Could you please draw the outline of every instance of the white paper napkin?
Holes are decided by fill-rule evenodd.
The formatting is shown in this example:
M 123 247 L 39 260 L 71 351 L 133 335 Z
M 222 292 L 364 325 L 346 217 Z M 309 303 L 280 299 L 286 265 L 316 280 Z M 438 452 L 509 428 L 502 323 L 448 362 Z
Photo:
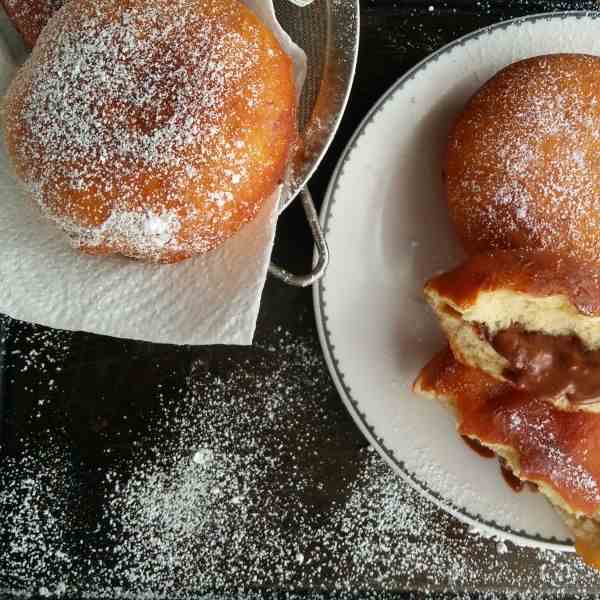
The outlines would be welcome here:
M 152 265 L 117 257 L 98 257 L 88 256 L 70 248 L 63 233 L 41 216 L 31 200 L 25 197 L 14 179 L 3 143 L 0 156 L 0 312 L 15 318 L 61 329 L 85 331 L 117 337 L 164 343 L 201 345 L 216 344 L 251 345 L 273 245 L 280 191 L 266 201 L 257 218 L 219 248 L 205 255 L 174 265 Z M 306 74 L 306 56 L 282 29 L 276 20 L 272 0 L 243 0 L 272 30 L 294 62 L 299 94 Z M 15 43 L 11 33 L 6 33 L 0 45 L 0 92 L 4 93 L 22 57 L 14 55 Z M 0 33 L 9 32 L 5 20 Z

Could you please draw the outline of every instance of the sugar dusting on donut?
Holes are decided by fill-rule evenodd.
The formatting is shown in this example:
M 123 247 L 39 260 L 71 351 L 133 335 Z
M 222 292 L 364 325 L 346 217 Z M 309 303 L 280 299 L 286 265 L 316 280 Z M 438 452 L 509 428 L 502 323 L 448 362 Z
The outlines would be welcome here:
M 31 47 L 34 45 L 41 31 L 53 14 L 65 4 L 66 0 L 2 0 L 5 10 L 16 26 L 22 35 L 26 43 Z
M 594 416 L 570 414 L 565 417 L 564 413 L 550 409 L 541 401 L 533 399 L 530 404 L 523 408 L 518 408 L 501 413 L 500 418 L 508 436 L 521 458 L 521 466 L 530 477 L 543 476 L 565 496 L 581 506 L 587 506 L 592 513 L 600 504 L 600 486 L 597 477 L 597 466 L 591 458 L 586 442 L 587 436 L 571 437 L 566 434 L 569 429 L 566 424 L 574 430 L 592 432 L 597 428 L 598 418 Z
M 282 60 L 282 50 L 270 47 L 256 19 L 235 0 L 160 0 L 150 3 L 140 0 L 83 0 L 77 10 L 67 6 L 58 12 L 42 34 L 30 60 L 20 72 L 10 90 L 6 113 L 9 146 L 20 176 L 45 213 L 60 224 L 77 247 L 104 252 L 104 248 L 137 257 L 163 258 L 204 252 L 232 233 L 222 223 L 230 219 L 244 222 L 254 217 L 262 201 L 238 191 L 248 184 L 249 171 L 257 172 L 257 161 L 262 160 L 265 169 L 276 170 L 282 157 L 276 155 L 271 163 L 247 143 L 255 134 L 244 119 L 260 118 L 274 94 L 260 74 L 269 70 L 269 61 Z M 285 107 L 279 111 L 288 114 L 294 112 Z
M 474 96 L 458 120 L 451 135 L 446 167 L 448 202 L 460 236 L 468 251 L 485 251 L 491 249 L 529 246 L 556 251 L 588 260 L 599 260 L 600 247 L 600 58 L 583 55 L 554 55 L 531 59 L 512 65 L 500 73 Z

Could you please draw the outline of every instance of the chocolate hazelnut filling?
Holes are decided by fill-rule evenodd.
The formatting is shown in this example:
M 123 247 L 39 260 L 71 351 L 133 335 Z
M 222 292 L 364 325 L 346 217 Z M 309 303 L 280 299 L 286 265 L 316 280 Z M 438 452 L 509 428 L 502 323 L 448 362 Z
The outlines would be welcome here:
M 591 351 L 586 349 L 578 336 L 555 336 L 542 333 L 525 331 L 521 326 L 515 325 L 492 336 L 485 334 L 496 351 L 508 361 L 510 365 L 503 375 L 518 388 L 528 392 L 537 397 L 550 399 L 560 397 L 564 397 L 574 404 L 589 404 L 600 401 L 600 350 Z

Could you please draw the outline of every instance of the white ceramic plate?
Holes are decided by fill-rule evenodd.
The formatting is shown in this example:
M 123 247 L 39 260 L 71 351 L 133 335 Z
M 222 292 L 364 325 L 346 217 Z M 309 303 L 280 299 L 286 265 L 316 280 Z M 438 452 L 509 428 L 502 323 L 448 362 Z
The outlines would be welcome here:
M 527 545 L 564 550 L 573 549 L 569 536 L 556 514 L 539 494 L 527 491 L 515 494 L 500 477 L 497 463 L 479 457 L 457 437 L 453 416 L 435 402 L 415 396 L 409 389 L 419 370 L 443 344 L 442 334 L 422 298 L 423 282 L 440 270 L 456 265 L 461 254 L 449 225 L 441 183 L 441 157 L 450 123 L 469 97 L 499 69 L 519 59 L 545 53 L 572 52 L 600 54 L 600 13 L 570 13 L 534 16 L 503 23 L 469 35 L 439 50 L 399 80 L 382 98 L 359 127 L 338 165 L 322 210 L 322 224 L 326 230 L 332 258 L 328 273 L 314 291 L 317 320 L 324 351 L 337 388 L 362 431 L 396 471 L 442 508 L 483 531 Z

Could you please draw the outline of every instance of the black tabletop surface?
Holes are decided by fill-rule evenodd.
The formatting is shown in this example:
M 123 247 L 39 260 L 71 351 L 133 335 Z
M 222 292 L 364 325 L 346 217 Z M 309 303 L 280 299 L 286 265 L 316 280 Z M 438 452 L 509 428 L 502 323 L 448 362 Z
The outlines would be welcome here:
M 0 317 L 0 596 L 151 597 L 248 597 L 271 594 L 284 597 L 498 597 L 519 591 L 531 597 L 587 597 L 600 588 L 600 580 L 571 556 L 524 549 L 480 537 L 429 504 L 396 478 L 369 447 L 347 413 L 331 382 L 321 354 L 313 314 L 311 290 L 293 288 L 269 278 L 264 293 L 255 344 L 250 348 L 179 348 L 55 331 Z M 380 95 L 400 76 L 429 53 L 465 33 L 506 18 L 551 10 L 594 9 L 596 2 L 362 0 L 361 45 L 357 75 L 350 103 L 336 140 L 309 187 L 320 203 L 338 158 L 357 125 Z M 292 206 L 280 219 L 275 252 L 277 262 L 299 272 L 309 269 L 313 249 L 300 206 Z

